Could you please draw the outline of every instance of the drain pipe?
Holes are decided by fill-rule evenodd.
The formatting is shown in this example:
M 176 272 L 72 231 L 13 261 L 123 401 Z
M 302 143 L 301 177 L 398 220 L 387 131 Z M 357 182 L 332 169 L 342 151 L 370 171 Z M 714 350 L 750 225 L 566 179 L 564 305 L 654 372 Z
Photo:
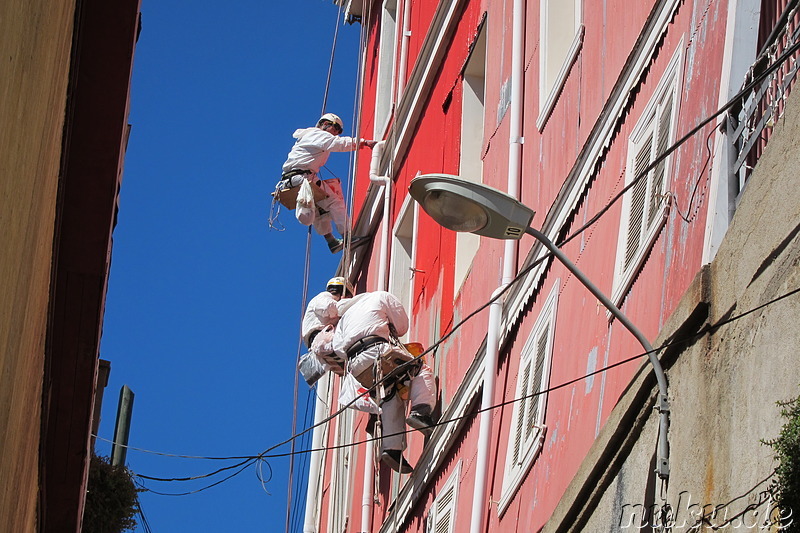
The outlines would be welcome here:
M 319 512 L 320 477 L 324 455 L 323 451 L 328 425 L 321 423 L 327 415 L 327 402 L 320 401 L 324 398 L 329 401 L 330 381 L 330 374 L 326 373 L 317 383 L 317 398 L 315 407 L 314 422 L 315 426 L 312 435 L 312 450 L 310 459 L 306 506 L 303 533 L 318 533 Z
M 382 236 L 379 254 L 378 290 L 387 290 L 387 279 L 386 275 L 388 260 L 389 219 L 392 182 L 390 176 L 378 176 L 380 158 L 386 141 L 380 141 L 373 148 L 369 177 L 371 183 L 383 185 L 383 216 L 381 232 Z M 368 439 L 366 446 L 362 487 L 361 528 L 359 533 L 369 533 L 371 525 L 372 510 L 374 498 L 374 480 L 373 459 L 375 455 L 375 441 Z
M 410 14 L 411 0 L 403 0 L 403 26 L 402 30 L 400 55 L 397 78 L 397 95 L 396 102 L 400 101 L 405 88 L 406 76 L 406 71 L 408 59 L 408 47 L 411 34 L 410 27 Z
M 475 484 L 473 496 L 470 533 L 482 533 L 489 506 L 488 487 L 489 458 L 491 442 L 492 411 L 499 353 L 500 331 L 502 319 L 502 302 L 499 298 L 491 304 L 489 311 L 489 320 L 483 373 L 482 408 L 480 419 L 476 465 Z M 522 136 L 522 95 L 523 83 L 525 0 L 513 0 L 512 14 L 511 98 L 509 112 L 510 129 L 509 134 L 508 177 L 508 194 L 519 200 Z M 515 276 L 516 272 L 518 249 L 516 240 L 505 240 L 502 273 L 502 283 L 494 293 L 493 297 L 497 296 Z

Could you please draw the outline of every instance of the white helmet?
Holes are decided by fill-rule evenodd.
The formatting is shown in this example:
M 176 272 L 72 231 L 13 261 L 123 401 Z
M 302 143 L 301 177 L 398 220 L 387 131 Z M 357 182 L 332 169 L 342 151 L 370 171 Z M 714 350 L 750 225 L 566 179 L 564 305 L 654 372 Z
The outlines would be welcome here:
M 339 116 L 332 113 L 326 113 L 318 120 L 318 125 L 323 122 L 327 121 L 337 125 L 343 131 L 343 123 Z
M 326 287 L 326 291 L 331 292 L 331 288 L 332 289 L 340 294 L 347 294 L 352 295 L 354 291 L 352 285 L 343 277 L 334 277 L 328 281 Z

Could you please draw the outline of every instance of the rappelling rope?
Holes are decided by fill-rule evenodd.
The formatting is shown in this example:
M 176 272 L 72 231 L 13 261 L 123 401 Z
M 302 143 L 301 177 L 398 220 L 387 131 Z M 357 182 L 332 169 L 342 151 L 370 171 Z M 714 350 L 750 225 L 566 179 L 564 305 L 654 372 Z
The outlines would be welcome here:
M 301 299 L 301 305 L 300 322 L 301 324 L 305 312 L 306 302 L 308 291 L 308 282 L 310 274 L 311 232 L 311 227 L 309 226 L 307 234 L 305 257 L 305 264 L 303 276 L 303 291 Z M 292 494 L 294 471 L 294 456 L 292 455 L 289 462 L 289 477 L 287 497 L 286 532 L 289 533 L 290 529 L 290 525 L 292 502 Z M 292 421 L 292 434 L 296 434 L 298 413 L 299 373 L 295 371 L 293 407 L 294 415 Z M 298 362 L 303 350 L 304 342 L 302 338 L 298 341 L 297 357 Z M 295 442 L 293 441 L 291 446 L 291 450 L 293 454 L 295 450 Z
M 340 22 L 344 3 L 341 2 L 335 21 L 335 27 L 329 64 L 320 116 L 325 113 L 330 85 Z M 311 239 L 312 227 L 308 226 L 307 236 L 301 305 L 300 321 L 301 325 L 304 315 L 307 302 L 311 260 Z M 289 476 L 287 496 L 286 527 L 286 533 L 290 533 L 292 509 L 292 489 L 294 474 L 294 451 L 295 445 L 293 441 L 292 446 L 292 454 L 289 466 Z M 293 410 L 292 434 L 296 433 L 298 413 L 299 372 L 295 371 Z M 274 198 L 270 215 L 270 228 L 274 228 L 276 224 L 281 224 L 277 219 L 280 210 L 280 202 L 276 209 Z M 305 344 L 302 337 L 298 343 L 297 356 L 295 360 L 299 362 Z
M 353 101 L 353 130 L 358 141 L 359 135 L 361 120 L 361 103 L 363 95 L 363 78 L 365 65 L 363 60 L 367 37 L 366 24 L 362 23 L 361 26 L 358 59 L 359 63 L 356 76 L 354 93 L 356 96 Z M 352 224 L 354 204 L 357 163 L 357 156 L 358 148 L 350 153 L 348 173 L 349 178 L 347 207 L 346 234 L 352 237 Z M 348 266 L 352 258 L 351 245 L 351 238 L 345 240 L 341 264 L 344 270 L 339 274 L 349 278 Z M 365 20 L 369 20 L 369 13 L 370 5 L 366 6 Z

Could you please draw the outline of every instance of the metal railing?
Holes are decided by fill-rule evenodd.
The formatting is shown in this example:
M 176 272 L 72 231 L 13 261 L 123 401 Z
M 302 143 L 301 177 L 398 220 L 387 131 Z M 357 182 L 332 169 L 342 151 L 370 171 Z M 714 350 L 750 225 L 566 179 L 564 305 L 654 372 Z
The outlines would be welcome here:
M 793 87 L 798 68 L 797 61 L 799 52 L 795 52 L 791 57 L 752 88 L 750 95 L 728 113 L 728 122 L 732 146 L 731 185 L 737 189 L 733 193 L 737 197 L 744 187 L 769 140 L 774 125 L 784 112 L 786 100 Z M 766 38 L 760 39 L 763 43 L 755 61 L 749 70 L 742 86 L 744 88 L 763 75 L 764 71 L 787 50 L 800 40 L 800 14 L 797 9 L 799 0 L 772 0 L 772 3 L 782 3 L 786 5 L 775 22 L 765 26 L 764 15 L 769 16 L 769 9 L 761 8 L 767 12 L 762 15 L 762 34 L 771 29 Z M 773 4 L 772 12 L 777 12 Z

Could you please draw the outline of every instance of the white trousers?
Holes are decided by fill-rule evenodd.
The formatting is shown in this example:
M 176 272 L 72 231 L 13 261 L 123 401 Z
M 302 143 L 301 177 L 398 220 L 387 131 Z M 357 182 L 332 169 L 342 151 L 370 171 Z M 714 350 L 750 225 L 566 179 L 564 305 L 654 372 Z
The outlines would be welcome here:
M 406 405 L 396 392 L 391 399 L 381 404 L 381 424 L 382 428 L 381 451 L 388 450 L 404 450 L 406 446 L 405 431 Z M 424 363 L 418 375 L 411 379 L 409 390 L 409 399 L 412 409 L 416 406 L 427 405 L 433 410 L 436 396 L 435 383 L 432 370 Z M 389 343 L 380 343 L 370 347 L 353 357 L 349 363 L 349 371 L 355 375 L 359 375 L 363 371 L 373 366 L 377 358 L 386 351 Z
M 337 180 L 321 180 L 320 187 L 329 197 L 317 202 L 317 207 L 323 210 L 324 214 L 317 214 L 312 224 L 316 231 L 321 235 L 326 235 L 332 233 L 332 223 L 336 225 L 336 229 L 340 235 L 344 235 L 346 230 L 347 213 L 340 182 Z

